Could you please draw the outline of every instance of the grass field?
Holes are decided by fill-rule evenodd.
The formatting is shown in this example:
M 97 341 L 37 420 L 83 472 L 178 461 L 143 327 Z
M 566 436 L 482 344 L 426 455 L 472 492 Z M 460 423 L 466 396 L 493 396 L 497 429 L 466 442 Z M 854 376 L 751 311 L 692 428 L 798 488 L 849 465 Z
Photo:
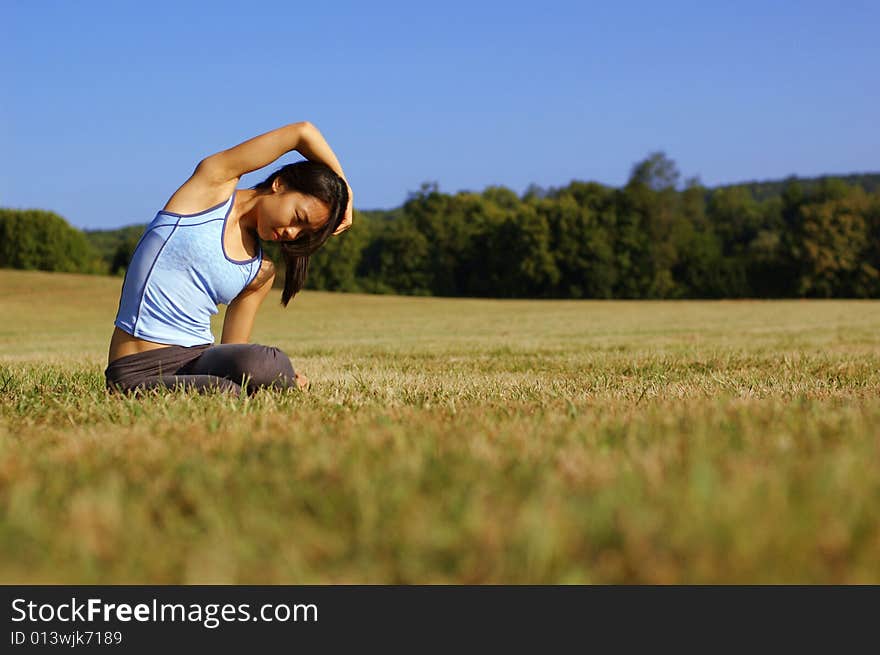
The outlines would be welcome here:
M 103 369 L 122 279 L 0 270 L 0 583 L 880 583 L 880 301 L 711 302 L 504 301 L 350 295 L 306 292 L 283 311 L 274 293 L 258 318 L 253 340 L 282 347 L 312 382 L 311 392 L 263 392 L 250 399 L 162 394 L 140 399 L 110 396 L 103 389 Z

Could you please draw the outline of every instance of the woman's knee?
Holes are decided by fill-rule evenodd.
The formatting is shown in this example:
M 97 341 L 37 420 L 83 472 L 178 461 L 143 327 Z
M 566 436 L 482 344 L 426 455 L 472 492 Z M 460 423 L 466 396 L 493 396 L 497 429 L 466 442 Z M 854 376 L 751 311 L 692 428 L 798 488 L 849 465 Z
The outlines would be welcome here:
M 256 344 L 222 344 L 209 349 L 194 362 L 189 372 L 216 375 L 232 380 L 245 382 L 250 389 L 263 386 L 290 386 L 295 384 L 295 373 L 289 358 L 280 348 Z
M 248 367 L 248 388 L 271 386 L 283 388 L 295 385 L 295 372 L 290 359 L 280 348 L 254 344 L 255 348 Z

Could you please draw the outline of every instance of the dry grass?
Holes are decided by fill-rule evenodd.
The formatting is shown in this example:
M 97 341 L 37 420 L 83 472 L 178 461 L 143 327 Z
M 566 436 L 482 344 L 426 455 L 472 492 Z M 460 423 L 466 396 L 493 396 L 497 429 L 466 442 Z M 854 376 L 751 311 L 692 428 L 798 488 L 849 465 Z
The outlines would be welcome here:
M 3 582 L 112 583 L 555 583 L 880 582 L 880 302 L 655 302 L 505 301 L 348 295 L 306 292 L 283 311 L 270 301 L 259 317 L 253 340 L 282 347 L 312 380 L 311 393 L 263 393 L 246 400 L 167 393 L 139 400 L 106 395 L 102 375 L 121 279 L 0 270 L 0 578 Z

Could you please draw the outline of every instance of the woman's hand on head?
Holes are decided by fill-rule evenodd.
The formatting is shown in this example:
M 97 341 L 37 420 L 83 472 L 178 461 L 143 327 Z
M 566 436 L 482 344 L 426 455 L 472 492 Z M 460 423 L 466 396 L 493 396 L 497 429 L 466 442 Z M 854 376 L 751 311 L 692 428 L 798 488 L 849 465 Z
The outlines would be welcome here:
M 348 190 L 348 203 L 342 220 L 340 224 L 332 234 L 334 236 L 338 235 L 349 229 L 351 227 L 353 219 L 353 194 L 350 185 L 346 182 Z

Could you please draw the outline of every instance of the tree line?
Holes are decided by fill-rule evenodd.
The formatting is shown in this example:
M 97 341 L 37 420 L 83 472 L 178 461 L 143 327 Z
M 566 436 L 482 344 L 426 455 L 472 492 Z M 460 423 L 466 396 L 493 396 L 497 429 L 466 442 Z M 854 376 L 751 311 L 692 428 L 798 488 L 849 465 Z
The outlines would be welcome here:
M 395 294 L 521 298 L 611 298 L 880 297 L 880 175 L 754 183 L 708 189 L 696 179 L 682 180 L 676 164 L 662 153 L 654 153 L 634 166 L 627 183 L 621 189 L 579 180 L 558 188 L 529 187 L 521 196 L 503 187 L 490 187 L 480 192 L 441 193 L 436 184 L 426 183 L 394 211 L 356 212 L 354 227 L 339 237 L 332 237 L 311 261 L 306 289 Z M 28 256 L 18 255 L 7 237 L 8 230 L 29 231 L 14 209 L 0 211 L 0 266 L 123 273 L 144 226 L 132 226 L 121 230 L 80 233 L 54 214 L 30 215 L 30 225 L 42 221 L 54 226 L 51 232 L 32 227 L 42 240 L 56 239 L 64 245 L 38 248 L 30 235 Z M 267 243 L 265 252 L 280 265 L 277 249 Z
M 660 152 L 635 165 L 623 189 L 576 181 L 564 187 L 551 189 L 530 188 L 520 197 L 504 187 L 490 187 L 479 193 L 442 194 L 434 184 L 425 184 L 392 216 L 377 216 L 346 233 L 350 237 L 332 240 L 313 257 L 309 287 L 319 289 L 427 295 L 528 298 L 698 298 L 783 297 L 880 297 L 880 176 L 857 176 L 854 184 L 835 178 L 778 183 L 778 193 L 761 195 L 766 190 L 756 183 L 708 189 L 693 178 L 682 183 L 675 163 Z

